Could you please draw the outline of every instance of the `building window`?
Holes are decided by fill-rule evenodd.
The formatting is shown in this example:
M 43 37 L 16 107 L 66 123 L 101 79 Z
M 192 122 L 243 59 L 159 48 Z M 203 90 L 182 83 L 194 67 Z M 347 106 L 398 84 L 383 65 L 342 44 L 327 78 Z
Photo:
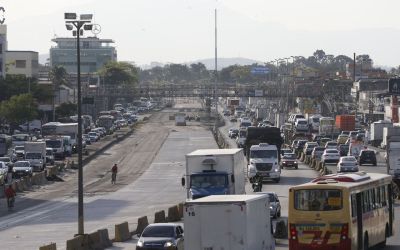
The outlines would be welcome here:
M 18 68 L 26 68 L 26 60 L 16 60 L 15 67 Z
M 32 68 L 36 69 L 37 67 L 38 69 L 38 61 L 36 60 L 32 60 L 31 62 Z

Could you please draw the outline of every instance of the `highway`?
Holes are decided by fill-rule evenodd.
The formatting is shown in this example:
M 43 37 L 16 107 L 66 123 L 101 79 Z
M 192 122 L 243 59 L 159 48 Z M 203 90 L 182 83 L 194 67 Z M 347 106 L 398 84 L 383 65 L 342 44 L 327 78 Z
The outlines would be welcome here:
M 135 229 L 137 218 L 147 214 L 149 222 L 153 221 L 152 215 L 159 210 L 163 210 L 185 200 L 185 189 L 181 187 L 180 180 L 185 171 L 184 155 L 196 149 L 205 148 L 218 148 L 210 131 L 198 122 L 188 122 L 188 126 L 175 126 L 173 121 L 169 121 L 168 116 L 182 108 L 199 108 L 198 103 L 189 102 L 177 104 L 176 109 L 168 109 L 153 114 L 147 123 L 138 128 L 131 136 L 120 143 L 113 146 L 93 160 L 84 168 L 85 196 L 85 231 L 88 233 L 101 228 L 108 228 L 111 238 L 113 237 L 114 225 L 125 221 L 129 222 L 131 230 Z M 47 185 L 33 192 L 27 192 L 17 198 L 17 211 L 0 216 L 0 240 L 2 244 L 1 249 L 32 249 L 36 249 L 40 246 L 55 241 L 58 249 L 64 249 L 66 240 L 72 238 L 77 231 L 77 218 L 76 175 L 67 176 L 64 182 Z M 307 182 L 319 174 L 301 162 L 298 169 L 283 169 L 280 183 L 265 182 L 262 190 L 276 192 L 279 196 L 282 208 L 282 219 L 287 219 L 288 195 L 288 187 Z M 116 185 L 111 185 L 109 170 L 113 163 L 118 163 L 120 169 Z M 135 246 L 136 238 L 130 241 L 122 243 L 115 243 L 110 249 L 131 249 Z M 369 172 L 386 172 L 382 160 L 378 158 L 380 162 L 377 167 L 369 166 L 362 166 L 361 170 Z M 389 239 L 387 249 L 400 249 L 399 232 Z M 288 249 L 288 240 L 277 240 L 276 250 Z M 220 128 L 226 137 L 228 129 L 239 125 L 226 121 L 226 125 Z M 253 193 L 248 182 L 246 188 L 246 193 Z M 236 147 L 234 140 L 228 139 L 231 147 Z M 396 204 L 396 215 L 400 214 L 399 208 Z M 399 220 L 396 220 L 396 228 L 400 228 Z M 335 165 L 328 168 L 335 172 Z

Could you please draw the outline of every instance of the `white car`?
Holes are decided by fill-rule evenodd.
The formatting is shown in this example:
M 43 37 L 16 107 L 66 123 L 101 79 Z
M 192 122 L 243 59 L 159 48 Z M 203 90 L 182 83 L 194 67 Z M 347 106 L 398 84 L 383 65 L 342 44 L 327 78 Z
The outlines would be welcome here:
M 335 163 L 339 162 L 340 156 L 340 154 L 338 150 L 336 149 L 325 149 L 325 150 L 321 157 L 321 162 L 326 163 Z
M 325 149 L 326 148 L 322 147 L 317 146 L 319 147 L 314 147 L 311 154 L 311 158 L 313 159 L 317 159 L 317 160 L 321 159 L 323 153 L 324 153 Z
M 327 143 L 326 141 L 325 148 L 328 149 L 337 149 L 338 145 L 339 144 L 335 141 L 328 141 Z
M 359 170 L 359 168 L 357 160 L 354 156 L 344 156 L 342 157 L 341 157 L 337 165 L 337 172 L 358 172 Z
M 18 161 L 14 163 L 13 170 L 13 176 L 18 177 L 28 176 L 32 176 L 32 174 L 33 170 L 29 161 Z

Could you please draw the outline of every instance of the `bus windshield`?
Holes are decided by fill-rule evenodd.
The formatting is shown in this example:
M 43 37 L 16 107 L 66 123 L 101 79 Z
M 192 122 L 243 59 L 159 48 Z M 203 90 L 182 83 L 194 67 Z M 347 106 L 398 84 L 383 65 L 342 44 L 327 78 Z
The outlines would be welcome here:
M 302 190 L 296 190 L 294 193 L 294 207 L 296 210 L 307 211 L 327 211 L 338 210 L 342 209 L 342 191 L 335 189 L 304 189 Z

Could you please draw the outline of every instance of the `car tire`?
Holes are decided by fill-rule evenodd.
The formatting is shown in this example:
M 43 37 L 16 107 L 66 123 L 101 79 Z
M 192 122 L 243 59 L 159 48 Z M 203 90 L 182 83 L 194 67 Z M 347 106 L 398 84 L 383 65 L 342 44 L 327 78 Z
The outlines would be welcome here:
M 280 209 L 277 213 L 277 218 L 281 217 L 281 211 Z
M 298 169 L 298 166 L 296 166 L 295 169 Z

